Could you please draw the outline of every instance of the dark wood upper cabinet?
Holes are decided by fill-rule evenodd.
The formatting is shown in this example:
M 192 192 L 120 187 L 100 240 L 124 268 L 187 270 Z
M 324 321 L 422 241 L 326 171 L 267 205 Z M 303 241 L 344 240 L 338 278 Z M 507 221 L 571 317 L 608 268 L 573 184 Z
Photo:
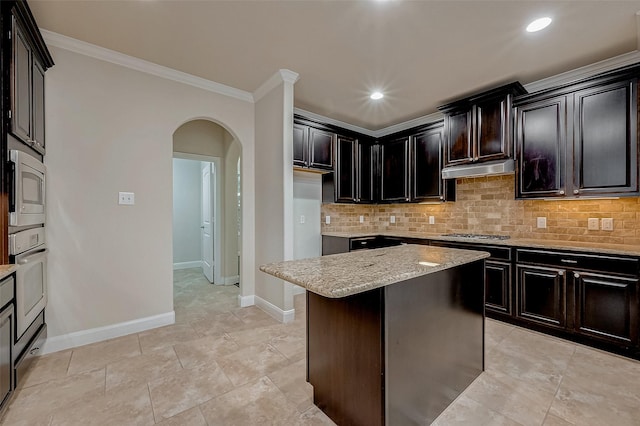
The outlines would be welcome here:
M 558 88 L 517 98 L 514 102 L 516 114 L 517 184 L 517 198 L 545 197 L 616 196 L 640 195 L 638 180 L 638 108 L 637 77 L 640 67 L 636 66 L 622 69 Z
M 26 36 L 17 18 L 13 16 L 12 23 L 12 45 L 13 49 L 11 73 L 11 98 L 12 102 L 11 111 L 11 132 L 22 141 L 26 143 L 30 143 L 32 139 L 32 117 L 31 113 L 32 97 L 32 54 L 30 45 L 27 40 Z
M 294 124 L 293 131 L 293 162 L 294 166 L 304 167 L 308 167 L 308 126 L 298 124 Z
M 357 202 L 362 203 L 373 203 L 377 201 L 377 189 L 375 176 L 377 175 L 378 171 L 376 154 L 378 145 L 370 142 L 359 141 L 356 145 L 357 155 L 357 166 L 356 170 L 357 178 Z
M 10 122 L 9 130 L 14 137 L 28 145 L 40 154 L 45 154 L 44 94 L 44 75 L 46 70 L 53 65 L 53 61 L 41 36 L 34 19 L 26 3 L 19 1 L 17 2 L 3 2 L 3 13 L 9 11 L 11 18 L 11 28 L 9 33 L 11 50 L 10 59 Z
M 309 128 L 309 167 L 317 169 L 333 170 L 333 151 L 335 142 L 336 134 L 328 131 L 312 128 Z
M 337 149 L 336 176 L 336 193 L 335 202 L 357 202 L 356 183 L 356 157 L 357 153 L 356 148 L 357 142 L 355 139 L 338 136 L 336 145 Z
M 614 83 L 579 91 L 574 94 L 574 99 L 573 190 L 574 194 L 585 195 L 638 194 L 637 119 L 637 79 L 630 79 Z
M 303 167 L 321 170 L 333 170 L 334 147 L 336 138 L 336 134 L 330 131 L 316 128 L 300 123 L 294 123 L 293 132 L 293 166 Z
M 443 187 L 443 182 L 441 173 L 442 169 L 442 156 L 443 126 L 439 125 L 419 133 L 411 137 L 412 166 L 411 173 L 411 197 L 412 201 L 444 200 Z
M 517 160 L 520 167 L 517 176 L 517 191 L 519 197 L 541 196 L 546 197 L 565 196 L 565 150 L 567 135 L 566 117 L 567 113 L 567 96 L 559 96 L 516 107 L 515 112 L 517 123 L 516 140 Z
M 381 191 L 380 200 L 384 202 L 405 202 L 410 201 L 409 182 L 409 172 L 410 168 L 409 157 L 410 148 L 409 141 L 410 137 L 401 137 L 382 142 L 380 147 L 381 175 Z
M 513 97 L 527 92 L 520 83 L 516 82 L 439 107 L 445 115 L 444 126 L 445 158 L 445 166 L 449 166 L 509 158 L 512 156 L 511 121 L 511 106 Z

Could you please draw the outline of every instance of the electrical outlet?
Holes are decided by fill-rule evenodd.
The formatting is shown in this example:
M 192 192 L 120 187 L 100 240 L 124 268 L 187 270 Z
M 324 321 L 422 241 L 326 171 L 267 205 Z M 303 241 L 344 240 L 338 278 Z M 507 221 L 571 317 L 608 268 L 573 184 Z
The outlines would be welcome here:
M 543 228 L 543 229 L 547 227 L 546 222 L 546 217 L 537 217 L 537 228 Z
M 331 222 L 330 217 L 328 214 L 325 218 L 325 224 L 330 224 Z
M 132 192 L 119 192 L 118 204 L 121 205 L 134 205 L 135 203 L 135 194 Z
M 435 224 L 435 217 L 433 216 L 429 216 L 428 219 L 428 223 L 431 224 Z
M 597 218 L 588 218 L 588 230 L 599 230 L 600 226 L 599 219 Z
M 613 218 L 602 218 L 601 221 L 602 230 L 607 231 L 613 231 Z
M 364 223 L 364 216 L 362 215 L 359 216 L 359 221 L 360 223 Z
M 394 215 L 390 216 L 390 223 L 394 224 L 395 222 L 396 224 L 396 219 Z
M 301 215 L 300 218 L 300 224 L 305 224 L 306 219 L 304 215 Z

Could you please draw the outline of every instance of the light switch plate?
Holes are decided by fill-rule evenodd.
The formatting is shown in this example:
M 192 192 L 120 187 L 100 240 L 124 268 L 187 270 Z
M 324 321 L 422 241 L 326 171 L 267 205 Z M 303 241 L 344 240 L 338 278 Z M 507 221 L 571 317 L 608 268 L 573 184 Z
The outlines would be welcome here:
M 325 224 L 330 224 L 331 222 L 330 217 L 328 214 L 325 218 Z
M 396 217 L 393 215 L 391 215 L 390 218 L 390 223 L 396 223 Z
M 364 216 L 362 215 L 359 216 L 359 221 L 360 223 L 364 223 Z
M 607 231 L 613 231 L 613 218 L 602 218 L 601 220 L 601 224 L 602 230 Z
M 429 216 L 428 221 L 429 224 L 435 224 L 435 217 L 433 216 Z
M 301 215 L 300 218 L 300 224 L 304 224 L 306 220 L 306 219 L 304 215 Z
M 597 218 L 588 218 L 588 230 L 599 230 L 600 226 L 599 219 Z
M 134 205 L 135 203 L 135 194 L 132 192 L 119 192 L 118 204 L 121 205 Z
M 537 228 L 545 228 L 547 227 L 546 222 L 546 217 L 537 217 Z

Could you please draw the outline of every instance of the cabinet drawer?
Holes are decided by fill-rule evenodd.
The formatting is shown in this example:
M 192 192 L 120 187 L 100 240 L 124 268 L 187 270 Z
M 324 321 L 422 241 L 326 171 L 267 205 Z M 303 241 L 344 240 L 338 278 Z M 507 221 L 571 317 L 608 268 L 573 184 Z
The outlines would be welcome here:
M 20 387 L 22 381 L 29 367 L 35 358 L 40 354 L 40 350 L 45 342 L 47 334 L 47 328 L 46 324 L 42 324 L 26 349 L 24 354 L 17 362 L 14 367 L 15 373 L 14 382 L 16 388 Z
M 638 275 L 640 262 L 639 259 L 614 256 L 609 256 L 569 253 L 567 252 L 554 252 L 539 250 L 528 250 L 516 249 L 516 258 L 518 263 L 524 263 L 543 264 L 575 269 L 591 270 L 612 272 L 617 274 Z
M 363 249 L 376 248 L 377 243 L 376 241 L 377 237 L 370 237 L 366 238 L 351 239 L 350 242 L 350 248 L 349 246 L 350 251 L 359 250 Z
M 14 277 L 10 276 L 2 281 L 0 284 L 0 309 L 6 305 L 11 302 L 14 298 Z
M 489 260 L 511 261 L 512 256 L 511 253 L 511 248 L 507 247 L 486 245 L 482 244 L 449 242 L 439 241 L 431 241 L 430 245 L 434 246 L 463 249 L 481 251 L 489 252 L 491 256 L 490 256 Z

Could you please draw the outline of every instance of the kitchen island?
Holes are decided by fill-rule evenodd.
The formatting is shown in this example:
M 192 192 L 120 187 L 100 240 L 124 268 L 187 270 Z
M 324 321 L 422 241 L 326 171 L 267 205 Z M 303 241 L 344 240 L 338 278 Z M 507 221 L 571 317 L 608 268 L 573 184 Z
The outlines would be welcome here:
M 483 252 L 414 245 L 403 246 L 325 256 L 318 258 L 279 262 L 261 266 L 262 271 L 307 289 L 307 380 L 314 388 L 314 403 L 339 425 L 423 425 L 431 423 L 484 369 L 484 260 L 490 254 Z

